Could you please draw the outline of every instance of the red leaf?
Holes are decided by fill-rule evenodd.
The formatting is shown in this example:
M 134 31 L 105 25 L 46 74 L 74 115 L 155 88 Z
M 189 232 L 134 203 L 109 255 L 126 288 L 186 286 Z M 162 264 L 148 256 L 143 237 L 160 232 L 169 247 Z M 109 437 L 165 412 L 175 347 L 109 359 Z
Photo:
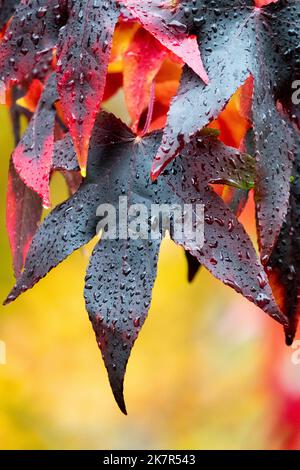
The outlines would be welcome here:
M 141 115 L 148 105 L 151 85 L 163 62 L 167 54 L 167 50 L 151 35 L 143 29 L 139 29 L 135 35 L 132 42 L 127 51 L 124 58 L 124 89 L 125 97 L 128 109 L 133 122 L 133 128 L 136 132 Z
M 120 13 L 114 0 L 101 0 L 97 2 L 93 0 L 73 2 L 69 12 L 69 19 L 66 27 L 61 30 L 58 43 L 58 56 L 57 69 L 58 89 L 67 125 L 70 131 L 83 175 L 85 172 L 89 143 L 96 116 L 101 104 L 104 92 L 108 65 L 112 43 L 112 36 Z
M 103 102 L 107 101 L 108 100 L 113 96 L 114 96 L 117 91 L 122 87 L 123 83 L 123 77 L 122 73 L 118 72 L 114 73 L 108 73 L 103 97 Z
M 167 25 L 172 29 L 172 21 L 183 23 L 188 30 L 197 33 L 202 58 L 210 76 L 210 83 L 206 86 L 190 68 L 185 67 L 179 91 L 171 106 L 161 145 L 153 164 L 151 176 L 155 179 L 169 162 L 178 155 L 192 135 L 218 117 L 231 97 L 251 73 L 254 80 L 254 92 L 251 118 L 255 135 L 255 152 L 257 159 L 257 173 L 255 194 L 260 245 L 262 259 L 266 260 L 270 254 L 279 234 L 288 207 L 289 179 L 292 170 L 293 144 L 288 126 L 278 109 L 278 101 L 284 102 L 286 90 L 291 90 L 292 84 L 298 75 L 300 66 L 299 53 L 300 28 L 297 19 L 300 13 L 300 4 L 298 0 L 282 0 L 257 9 L 251 0 L 222 0 L 213 3 L 219 8 L 211 8 L 211 2 L 207 0 L 197 0 L 193 5 L 182 0 L 178 0 L 177 7 L 171 12 L 167 9 L 162 8 L 153 19 L 153 15 L 157 10 L 157 0 L 149 1 L 140 8 L 145 9 L 147 4 L 149 20 Z
M 243 295 L 279 322 L 286 324 L 286 319 L 277 307 L 265 274 L 250 239 L 236 217 L 212 189 L 208 183 L 227 183 L 242 188 L 251 186 L 253 181 L 254 159 L 234 149 L 228 147 L 212 136 L 198 133 L 184 149 L 182 154 L 156 183 L 151 184 L 149 177 L 150 166 L 161 139 L 161 134 L 156 132 L 139 138 L 126 126 L 112 115 L 100 113 L 92 137 L 89 155 L 87 177 L 74 196 L 53 210 L 45 220 L 32 242 L 23 274 L 7 298 L 6 303 L 12 301 L 23 292 L 31 287 L 75 250 L 87 243 L 94 237 L 99 220 L 96 211 L 100 204 L 112 203 L 118 213 L 119 196 L 130 195 L 130 204 L 143 204 L 148 214 L 153 204 L 183 205 L 188 204 L 203 204 L 205 240 L 203 247 L 186 233 L 181 235 L 170 228 L 171 238 L 187 250 L 217 278 Z M 158 253 L 164 230 L 160 226 L 158 237 L 131 237 L 108 239 L 103 236 L 93 251 L 87 271 L 85 290 L 86 305 L 107 370 L 114 395 L 122 411 L 126 412 L 123 394 L 123 381 L 127 363 L 132 347 L 147 316 L 156 275 Z M 74 153 L 66 137 L 61 143 L 61 152 L 65 147 L 66 161 L 73 160 Z
M 143 26 L 147 30 L 162 44 L 180 58 L 207 84 L 209 80 L 202 62 L 196 36 L 187 34 L 187 28 L 182 22 L 178 21 L 174 17 L 178 1 L 166 3 L 163 7 L 161 0 L 144 1 L 136 0 L 122 0 L 122 2 L 128 9 L 132 13 L 133 17 L 140 21 Z M 162 7 L 163 9 L 163 22 L 162 19 Z
M 266 270 L 278 304 L 289 320 L 289 325 L 286 329 L 286 341 L 288 345 L 292 344 L 296 333 L 300 315 L 300 216 L 299 204 L 300 200 L 300 135 L 298 129 L 294 129 L 294 133 L 297 149 L 293 170 L 293 176 L 291 182 L 291 187 L 288 211 L 278 239 L 267 265 Z

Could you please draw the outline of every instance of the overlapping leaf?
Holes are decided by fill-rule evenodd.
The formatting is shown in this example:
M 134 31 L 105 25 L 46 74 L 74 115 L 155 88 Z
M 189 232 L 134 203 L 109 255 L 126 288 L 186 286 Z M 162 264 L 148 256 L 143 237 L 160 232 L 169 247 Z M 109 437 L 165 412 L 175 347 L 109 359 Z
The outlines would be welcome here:
M 102 0 L 98 1 L 90 0 L 77 0 L 69 3 L 69 17 L 66 27 L 61 30 L 58 45 L 58 55 L 57 72 L 59 93 L 66 121 L 70 131 L 83 173 L 85 172 L 86 163 L 90 138 L 97 113 L 101 104 L 105 87 L 106 77 L 112 42 L 112 37 L 119 15 L 119 11 L 115 0 Z
M 49 181 L 52 165 L 52 161 L 54 149 L 54 129 L 56 112 L 54 106 L 55 101 L 57 100 L 56 81 L 54 72 L 48 80 L 46 84 L 35 112 L 25 133 L 13 154 L 13 159 L 14 165 L 19 175 L 25 184 L 39 195 L 43 200 L 44 206 L 50 207 L 49 186 Z
M 300 300 L 300 137 L 299 132 L 295 130 L 295 137 L 297 140 L 297 152 L 291 180 L 291 188 L 288 211 L 276 245 L 269 260 L 266 270 L 276 296 L 276 300 L 289 319 L 289 325 L 286 329 L 286 340 L 288 345 L 292 344 L 296 332 L 299 319 L 300 311 L 299 298 Z
M 253 124 L 256 137 L 257 171 L 256 191 L 258 226 L 262 257 L 266 260 L 278 235 L 287 210 L 289 189 L 289 178 L 292 166 L 292 159 L 290 153 L 293 149 L 289 128 L 277 109 L 276 104 L 278 99 L 284 99 L 283 90 L 289 88 L 300 67 L 299 45 L 300 41 L 300 2 L 296 0 L 281 0 L 262 8 L 257 8 L 252 0 L 194 0 L 188 2 L 184 0 L 162 4 L 161 0 L 151 0 L 144 2 L 126 0 L 126 4 L 142 22 L 147 15 L 146 29 L 149 24 L 154 25 L 157 39 L 161 35 L 165 38 L 165 30 L 173 32 L 180 27 L 186 35 L 196 33 L 204 65 L 210 79 L 207 87 L 191 69 L 186 68 L 179 92 L 172 105 L 162 143 L 152 169 L 152 174 L 155 178 L 165 165 L 179 153 L 185 141 L 189 140 L 191 134 L 204 126 L 217 116 L 232 95 L 251 73 L 254 78 Z
M 127 50 L 124 59 L 124 91 L 128 110 L 133 122 L 133 130 L 137 130 L 140 118 L 142 114 L 149 102 L 150 92 L 151 86 L 167 54 L 167 50 L 152 36 L 146 30 L 139 29 L 133 39 L 131 44 Z
M 151 222 L 147 227 L 148 234 L 158 222 L 150 217 L 152 204 L 167 204 L 171 205 L 204 204 L 204 247 L 185 233 L 179 236 L 171 222 L 170 231 L 173 240 L 189 251 L 220 280 L 243 295 L 281 323 L 285 323 L 285 318 L 278 309 L 273 298 L 266 276 L 248 236 L 234 215 L 210 187 L 208 183 L 227 183 L 240 187 L 247 187 L 253 184 L 254 163 L 252 158 L 224 145 L 214 137 L 197 134 L 186 147 L 180 156 L 156 183 L 150 183 L 149 174 L 152 159 L 158 148 L 161 138 L 161 133 L 153 133 L 139 139 L 120 121 L 110 114 L 102 113 L 97 120 L 91 142 L 86 180 L 72 198 L 55 208 L 45 220 L 32 242 L 23 273 L 6 301 L 12 301 L 22 292 L 30 288 L 52 268 L 74 251 L 94 237 L 100 220 L 96 213 L 99 204 L 112 204 L 119 216 L 120 197 L 127 196 L 129 206 L 139 204 L 135 208 L 139 211 L 147 210 Z M 111 385 L 116 399 L 121 409 L 125 412 L 123 393 L 123 379 L 131 349 L 145 319 L 150 305 L 152 288 L 155 280 L 158 253 L 163 233 L 159 229 L 157 238 L 139 238 L 139 227 L 128 225 L 132 236 L 117 234 L 115 239 L 101 239 L 94 249 L 87 272 L 85 291 L 86 306 L 107 368 Z M 70 148 L 70 140 L 68 136 L 60 143 L 60 153 L 65 151 L 67 159 L 73 160 L 74 151 Z
M 66 21 L 66 8 L 67 0 L 58 0 L 54 2 L 51 0 L 26 0 L 20 3 L 2 40 L 0 46 L 0 86 L 7 88 L 13 83 L 20 83 L 25 81 L 29 81 L 34 78 L 44 79 L 51 69 L 53 57 L 53 48 L 56 46 L 59 30 Z
M 12 254 L 14 273 L 17 279 L 20 275 L 25 263 L 26 256 L 31 242 L 40 221 L 42 213 L 42 203 L 41 199 L 36 193 L 26 186 L 19 176 L 15 169 L 11 158 L 9 169 L 7 194 L 6 213 L 6 225 Z M 21 137 L 21 116 L 27 110 L 17 104 L 19 98 L 23 91 L 17 87 L 12 90 L 11 97 L 12 102 L 10 109 L 10 113 L 15 143 L 17 145 Z M 26 118 L 30 119 L 30 111 Z
M 42 199 L 38 196 L 36 192 L 29 188 L 22 180 L 14 167 L 13 161 L 11 161 L 9 170 L 7 196 L 6 219 L 6 223 L 13 261 L 14 273 L 16 278 L 19 277 L 24 267 L 26 258 L 32 239 L 38 228 L 42 215 Z M 53 161 L 51 170 L 57 170 L 61 171 L 69 188 L 70 193 L 73 194 L 78 188 L 81 182 L 81 177 L 77 163 L 76 152 L 70 153 L 66 159 L 65 154 L 60 152 L 60 141 L 55 144 L 55 157 Z
M 42 200 L 35 191 L 34 191 L 23 182 L 15 168 L 12 157 L 9 169 L 8 181 L 6 215 L 6 223 L 12 254 L 15 277 L 18 278 L 22 272 L 29 247 L 33 237 L 37 230 L 42 216 Z M 71 141 L 64 143 L 64 150 L 69 144 L 70 148 L 66 159 L 66 153 L 61 151 L 61 141 L 57 141 L 55 144 L 54 158 L 49 159 L 50 169 L 45 178 L 48 180 L 50 175 L 50 170 L 58 170 L 62 172 L 65 177 L 68 186 L 71 193 L 78 189 L 81 179 L 77 162 L 76 153 L 71 151 L 73 148 Z M 21 140 L 21 116 L 24 115 L 28 120 L 33 118 L 29 109 L 36 101 L 36 92 L 39 94 L 41 83 L 35 80 L 33 85 L 27 94 L 22 97 L 23 93 L 22 89 L 17 87 L 12 90 L 10 113 L 16 145 Z M 40 104 L 33 122 L 39 127 L 42 134 L 46 132 L 45 124 L 47 128 L 48 119 L 42 119 L 44 116 L 40 109 L 45 104 Z M 41 175 L 33 164 L 31 169 L 36 171 L 35 178 L 40 178 L 44 175 Z M 51 108 L 46 114 L 54 115 L 55 111 Z M 20 163 L 22 172 L 22 153 L 20 153 Z M 37 158 L 42 158 L 42 156 L 37 156 Z M 49 94 L 49 90 L 45 95 Z
M 209 128 L 215 129 L 220 133 L 219 138 L 227 145 L 238 148 L 243 151 L 247 151 L 250 155 L 254 153 L 253 140 L 253 135 L 252 130 L 249 130 L 249 121 L 245 118 L 249 113 L 253 91 L 251 80 L 248 80 L 235 94 L 221 113 L 216 121 L 211 122 Z M 238 218 L 241 214 L 248 200 L 248 191 L 235 188 L 234 187 L 224 186 L 220 193 L 223 199 Z M 192 283 L 201 266 L 196 258 L 187 251 L 185 253 L 188 271 L 188 281 Z
M 197 43 L 197 39 L 191 30 L 188 35 L 188 28 L 184 22 L 178 20 L 176 15 L 171 15 L 177 10 L 178 4 L 178 0 L 163 3 L 159 0 L 152 1 L 128 0 L 118 0 L 125 5 L 134 18 L 138 19 L 145 28 L 165 46 L 192 68 L 197 75 L 206 83 L 208 82 L 208 77 L 203 65 Z M 186 10 L 191 7 L 187 5 L 189 2 L 184 2 Z M 168 15 L 168 10 L 172 14 Z
M 285 326 L 288 344 L 292 342 L 299 316 L 299 292 L 300 272 L 298 256 L 299 220 L 299 157 L 297 153 L 292 181 L 290 177 L 294 155 L 300 143 L 298 130 L 289 125 L 287 115 L 299 126 L 299 110 L 292 95 L 300 76 L 300 1 L 282 0 L 263 8 L 256 8 L 253 0 L 177 0 L 173 1 L 149 0 L 70 0 L 22 0 L 0 42 L 0 94 L 18 82 L 31 93 L 33 78 L 39 78 L 45 86 L 27 130 L 14 153 L 10 168 L 7 219 L 17 282 L 7 301 L 13 300 L 22 292 L 28 289 L 72 252 L 92 239 L 101 225 L 96 214 L 99 204 L 112 203 L 120 217 L 119 197 L 127 196 L 127 204 L 149 214 L 153 204 L 203 204 L 205 208 L 204 228 L 205 234 L 204 247 L 186 235 L 178 237 L 171 218 L 170 234 L 172 238 L 186 250 L 191 281 L 200 265 L 204 265 L 219 279 L 253 302 Z M 87 271 L 85 290 L 86 305 L 108 372 L 114 395 L 122 411 L 126 412 L 123 394 L 123 380 L 130 352 L 149 310 L 163 232 L 159 220 L 149 217 L 148 236 L 154 225 L 160 227 L 156 238 L 140 239 L 137 223 L 129 224 L 131 235 L 107 240 L 104 235 L 95 247 Z M 254 184 L 254 171 L 259 241 L 262 258 L 268 274 L 283 314 L 277 307 L 265 273 L 247 235 L 236 216 L 246 200 L 247 189 Z M 54 168 L 63 171 L 72 196 L 47 217 L 32 240 L 41 216 L 41 197 L 45 206 L 49 204 L 49 179 Z M 124 89 L 134 129 L 144 136 L 139 137 L 113 116 L 103 113 L 96 119 L 102 100 L 112 95 L 122 85 L 122 73 L 124 77 Z M 202 129 L 209 124 L 220 129 L 224 140 L 237 147 L 251 120 L 253 127 L 251 154 L 256 155 L 256 169 L 252 157 L 228 147 Z M 167 48 L 186 63 L 178 95 L 172 102 L 164 135 L 160 132 L 144 135 L 145 129 L 162 127 L 171 97 L 176 93 L 181 66 L 174 67 L 174 76 L 166 62 Z M 239 131 L 232 135 L 233 114 L 220 113 L 242 84 L 248 90 L 242 117 L 236 114 Z M 118 25 L 116 37 L 124 35 L 124 44 L 114 45 L 111 68 L 116 80 L 106 82 L 113 33 L 119 16 L 120 5 L 126 6 L 130 22 Z M 17 2 L 12 0 L 3 0 L 0 4 L 0 29 L 6 24 Z M 229 208 L 209 183 L 230 184 L 235 188 L 226 199 Z M 82 184 L 77 159 L 84 171 L 89 147 L 88 175 Z M 155 156 L 152 172 L 154 180 L 161 171 L 164 175 L 153 183 L 149 179 L 151 163 Z M 147 111 L 151 83 L 153 113 Z M 146 30 L 131 22 L 137 18 Z M 53 104 L 60 97 L 57 113 Z M 177 161 L 164 168 L 177 155 Z

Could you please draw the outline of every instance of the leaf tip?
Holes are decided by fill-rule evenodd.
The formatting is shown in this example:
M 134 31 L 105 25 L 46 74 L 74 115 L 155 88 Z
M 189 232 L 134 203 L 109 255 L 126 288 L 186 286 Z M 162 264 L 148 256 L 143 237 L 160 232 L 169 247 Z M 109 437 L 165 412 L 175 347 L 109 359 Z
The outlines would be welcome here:
M 289 333 L 286 329 L 285 332 L 285 340 L 286 346 L 291 346 L 293 343 L 294 339 L 294 335 Z
M 150 177 L 152 182 L 155 182 L 165 167 L 167 165 L 164 163 L 157 163 L 157 160 L 160 160 L 160 158 L 161 157 L 157 156 L 154 161 L 151 168 Z
M 186 37 L 186 38 L 182 40 L 181 45 L 179 53 L 172 44 L 171 50 L 187 64 L 200 78 L 207 86 L 210 80 L 203 64 L 199 48 L 197 37 L 196 35 L 191 35 Z
M 210 80 L 208 76 L 208 75 L 203 66 L 202 61 L 200 66 L 197 70 L 197 73 L 207 87 L 208 84 L 209 86 Z
M 157 171 L 153 170 L 151 170 L 150 177 L 152 182 L 155 182 L 157 180 L 158 176 L 159 173 Z
M 110 385 L 116 402 L 119 408 L 124 415 L 127 415 L 127 411 L 124 396 L 124 383 L 125 367 L 118 367 L 119 371 L 115 369 L 107 358 L 104 361 L 107 369 Z
M 285 342 L 287 346 L 291 346 L 293 343 L 296 335 L 298 323 L 298 319 L 290 319 L 287 325 L 284 326 L 285 340 Z
M 88 138 L 84 138 L 84 139 L 73 136 L 73 141 L 77 156 L 80 169 L 82 177 L 85 178 L 86 176 L 86 171 L 88 156 L 89 147 L 90 139 Z
M 111 363 L 111 356 L 108 358 L 104 353 L 104 360 L 108 374 L 109 382 L 116 402 L 119 408 L 124 415 L 127 415 L 127 411 L 124 396 L 124 380 L 126 365 L 128 358 L 126 355 L 125 364 L 121 360 L 121 364 L 116 365 Z
M 14 292 L 12 291 L 11 291 L 3 302 L 3 306 L 5 306 L 9 304 L 15 300 L 16 299 L 16 295 L 12 293 Z
M 51 208 L 51 206 L 50 201 L 46 200 L 48 201 L 44 201 L 42 205 L 43 207 L 43 208 L 47 210 Z
M 24 280 L 20 280 L 22 279 L 22 276 L 21 276 L 17 278 L 17 282 L 9 293 L 5 300 L 3 301 L 3 305 L 5 306 L 16 300 L 21 294 L 27 290 L 28 290 L 29 287 Z
M 85 178 L 87 173 L 85 165 L 84 167 L 81 167 L 81 171 L 79 172 L 81 172 L 81 176 L 84 178 Z
M 130 354 L 130 349 L 124 349 L 120 340 L 121 339 L 115 329 L 109 324 L 105 324 L 102 318 L 97 315 L 90 315 L 90 319 L 95 333 L 98 346 L 100 348 L 108 375 L 110 385 L 116 402 L 119 408 L 124 415 L 127 415 L 127 411 L 124 396 L 124 380 L 127 362 Z
M 128 415 L 124 398 L 123 393 L 122 396 L 118 397 L 115 394 L 114 396 L 117 403 L 122 413 L 126 416 Z

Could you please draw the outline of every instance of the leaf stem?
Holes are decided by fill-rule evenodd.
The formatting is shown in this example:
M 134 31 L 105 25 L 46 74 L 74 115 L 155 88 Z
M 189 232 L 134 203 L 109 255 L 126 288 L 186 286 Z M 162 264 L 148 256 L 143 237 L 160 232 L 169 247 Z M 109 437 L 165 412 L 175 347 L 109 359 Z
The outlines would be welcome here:
M 150 94 L 149 104 L 148 109 L 146 121 L 143 129 L 141 133 L 142 138 L 148 131 L 149 130 L 153 115 L 154 106 L 155 100 L 155 80 L 153 80 L 151 85 Z

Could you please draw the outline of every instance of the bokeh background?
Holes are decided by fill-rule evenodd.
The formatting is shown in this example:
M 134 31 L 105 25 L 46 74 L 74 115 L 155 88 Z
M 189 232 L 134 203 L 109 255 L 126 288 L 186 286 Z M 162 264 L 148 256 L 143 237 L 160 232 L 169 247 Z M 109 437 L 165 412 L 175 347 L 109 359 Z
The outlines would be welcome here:
M 149 316 L 132 353 L 125 382 L 128 417 L 123 416 L 115 404 L 100 355 L 84 306 L 83 281 L 89 253 L 93 244 L 75 253 L 65 262 L 53 271 L 32 290 L 24 294 L 12 305 L 0 308 L 0 340 L 6 342 L 7 364 L 0 366 L 0 449 L 296 449 L 300 447 L 300 366 L 292 362 L 293 349 L 285 347 L 281 328 L 250 303 L 215 279 L 203 268 L 191 285 L 187 281 L 187 269 L 183 251 L 169 240 L 165 240 L 160 253 L 159 270 Z M 0 107 L 0 139 L 1 161 L 0 184 L 0 296 L 3 300 L 14 283 L 11 256 L 5 226 L 5 200 L 9 157 L 13 146 L 10 122 L 7 109 Z M 52 200 L 54 205 L 68 196 L 65 184 L 60 175 L 55 175 L 52 182 Z M 249 232 L 254 236 L 252 200 L 241 217 Z M 124 99 L 120 94 L 109 103 L 109 108 L 120 114 Z

